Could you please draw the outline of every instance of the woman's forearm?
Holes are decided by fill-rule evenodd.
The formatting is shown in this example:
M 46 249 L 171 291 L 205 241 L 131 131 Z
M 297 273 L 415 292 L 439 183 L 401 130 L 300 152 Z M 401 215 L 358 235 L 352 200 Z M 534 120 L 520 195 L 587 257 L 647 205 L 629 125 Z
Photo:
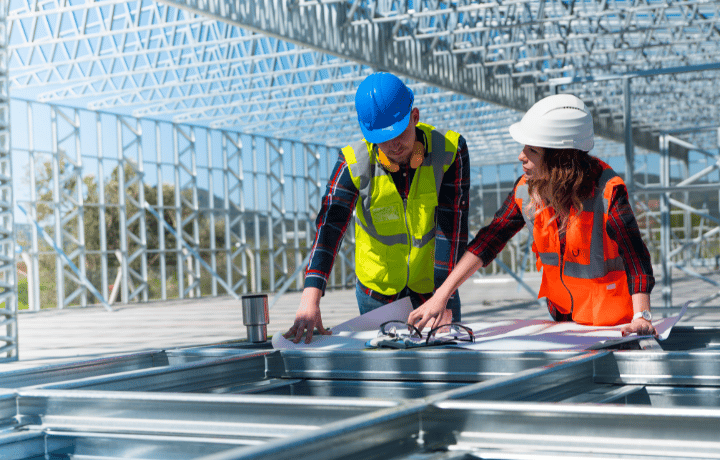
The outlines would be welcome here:
M 448 298 L 471 276 L 480 268 L 484 266 L 483 260 L 471 252 L 466 251 L 448 277 L 436 291 L 435 295 Z

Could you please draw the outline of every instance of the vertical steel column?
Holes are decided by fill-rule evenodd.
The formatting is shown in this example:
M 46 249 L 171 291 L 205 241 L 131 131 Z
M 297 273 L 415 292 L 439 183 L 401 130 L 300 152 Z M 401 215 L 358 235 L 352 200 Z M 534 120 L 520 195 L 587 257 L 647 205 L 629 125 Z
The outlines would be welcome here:
M 631 97 L 632 95 L 631 80 L 630 76 L 623 79 L 624 111 L 624 124 L 625 146 L 625 160 L 626 168 L 625 181 L 628 192 L 628 199 L 632 209 L 635 210 L 635 198 L 634 194 L 635 190 L 635 176 L 633 135 L 632 126 L 632 102 Z
M 266 215 L 267 243 L 268 277 L 269 289 L 270 293 L 275 291 L 275 268 L 274 245 L 275 235 L 274 237 L 273 210 L 275 206 L 274 199 L 272 195 L 272 167 L 270 157 L 270 140 L 265 138 L 263 144 L 263 157 L 265 160 L 266 209 L 264 210 Z
M 0 339 L 5 344 L 0 346 L 0 361 L 14 361 L 18 360 L 17 300 L 17 289 L 15 255 L 15 246 L 13 208 L 12 169 L 10 135 L 10 124 L 8 83 L 7 16 L 9 2 L 0 0 L 0 325 L 4 326 L 4 333 Z
M 692 258 L 692 254 L 691 247 L 693 238 L 692 217 L 692 212 L 688 209 L 684 209 L 682 214 L 683 218 L 683 244 L 688 245 L 687 250 L 683 251 L 688 257 L 684 257 L 684 260 L 690 261 Z M 677 160 L 679 165 L 680 175 L 679 181 L 682 182 L 689 178 L 689 152 L 688 157 L 684 162 L 681 158 Z M 684 201 L 690 207 L 690 195 L 688 191 L 682 193 Z M 702 236 L 702 231 L 700 231 L 698 236 Z
M 182 241 L 179 239 L 183 236 L 182 221 L 181 180 L 180 173 L 181 175 L 180 167 L 178 130 L 173 124 L 172 134 L 173 138 L 174 166 L 174 204 L 176 228 L 176 250 L 177 272 L 178 296 L 181 300 L 185 298 L 184 261 L 184 255 Z
M 101 293 L 105 299 L 109 299 L 108 270 L 108 259 L 106 223 L 106 219 L 107 205 L 105 193 L 104 153 L 103 144 L 102 116 L 99 112 L 95 114 L 96 124 L 96 135 L 98 162 L 97 176 L 98 188 L 98 216 L 100 247 L 101 279 Z
M 645 229 L 641 228 L 646 244 L 652 255 L 654 243 L 651 237 L 650 219 L 652 211 L 649 205 L 649 195 L 646 193 L 641 196 L 643 200 L 648 206 L 642 214 L 644 215 L 644 228 Z M 649 186 L 649 167 L 648 156 L 646 153 L 643 157 L 644 163 L 644 179 L 643 186 Z M 639 224 L 639 218 L 638 221 Z
M 254 276 L 253 285 L 253 291 L 256 292 L 263 290 L 261 271 L 261 234 L 259 216 L 260 209 L 259 202 L 259 190 L 258 183 L 259 179 L 257 153 L 257 140 L 256 136 L 251 136 L 251 145 L 253 184 L 253 199 L 254 221 L 254 247 L 255 251 L 254 256 L 255 268 L 253 272 Z
M 128 240 L 124 243 L 127 253 L 123 253 L 123 258 L 127 260 L 127 269 L 129 284 L 128 301 L 136 299 L 141 295 L 144 302 L 148 301 L 148 284 L 146 214 L 144 207 L 145 200 L 144 187 L 144 167 L 142 147 L 142 128 L 139 119 L 129 119 L 135 122 L 133 127 L 126 118 L 119 118 L 120 134 L 120 163 L 118 172 L 124 183 L 120 193 L 123 197 L 123 208 L 121 212 L 125 215 L 126 223 L 125 235 Z M 132 226 L 136 221 L 138 225 L 138 234 L 131 232 Z M 136 260 L 140 261 L 139 273 L 133 265 Z M 137 186 L 137 200 L 133 195 L 132 186 Z M 126 132 L 131 139 L 126 143 L 125 138 Z M 129 205 L 134 206 L 134 211 L 131 215 Z M 126 172 L 131 174 L 130 178 L 126 177 Z M 136 158 L 132 157 L 134 151 Z M 122 129 L 123 125 L 127 129 Z
M 661 241 L 662 284 L 662 294 L 663 306 L 666 308 L 672 308 L 672 291 L 671 266 L 669 258 L 670 250 L 671 228 L 669 193 L 665 192 L 660 194 Z M 670 167 L 669 140 L 667 134 L 660 135 L 660 183 L 661 187 L 670 187 Z
M 208 206 L 209 210 L 208 214 L 210 241 L 209 239 L 210 261 L 210 265 L 213 271 L 217 273 L 217 268 L 215 222 L 216 217 L 213 169 L 212 140 L 211 131 L 206 130 L 206 149 L 207 157 L 208 179 Z M 217 287 L 217 279 L 213 276 L 211 279 L 211 296 L 218 296 Z M 231 282 L 226 284 L 232 286 Z
M 277 287 L 282 286 L 287 279 L 289 274 L 287 259 L 287 239 L 285 193 L 284 150 L 282 144 L 277 145 L 274 143 L 282 141 L 266 139 L 265 143 L 267 178 L 267 198 L 268 208 L 267 212 L 268 226 L 268 247 L 270 267 L 269 271 L 270 277 L 270 291 L 275 292 Z M 280 272 L 278 277 L 277 260 L 280 256 Z M 276 241 L 279 243 L 276 248 Z
M 246 253 L 249 250 L 246 237 L 245 208 L 245 197 L 243 187 L 244 177 L 242 151 L 243 142 L 240 135 L 236 133 L 222 132 L 223 171 L 224 191 L 225 235 L 226 270 L 226 282 L 236 292 L 241 288 L 243 293 L 248 291 L 248 264 Z M 237 259 L 241 263 L 239 268 L 235 262 Z M 235 282 L 235 274 L 239 276 Z M 249 265 L 252 268 L 252 259 Z
M 194 247 L 196 251 L 200 251 L 200 234 L 199 221 L 200 217 L 197 181 L 197 154 L 194 130 L 195 128 L 189 127 L 190 131 L 188 137 L 189 147 L 187 151 L 190 156 L 190 180 L 188 181 L 192 203 L 187 203 L 192 210 L 188 219 L 192 224 L 192 230 L 193 234 L 190 237 L 194 243 Z M 193 258 L 194 266 L 189 264 L 189 269 L 193 269 L 195 280 L 195 288 L 194 297 L 202 297 L 202 282 L 201 263 L 199 259 Z M 202 255 L 198 252 L 198 258 Z M 185 223 L 183 221 L 183 229 Z
M 164 184 L 162 166 L 163 162 L 162 153 L 162 144 L 161 140 L 162 134 L 159 121 L 154 122 L 155 129 L 156 167 L 157 181 L 156 194 L 157 200 L 156 207 L 158 214 L 164 218 L 165 214 L 164 191 Z M 165 227 L 159 222 L 157 223 L 158 241 L 158 249 L 160 267 L 161 295 L 161 300 L 167 300 L 167 277 L 166 254 Z
M 55 246 L 63 249 L 62 226 L 62 222 L 60 208 L 60 168 L 58 150 L 58 138 L 56 109 L 51 107 L 50 118 L 51 127 L 52 175 L 52 186 Z M 55 272 L 56 284 L 56 295 L 57 307 L 60 309 L 64 308 L 64 293 L 65 289 L 63 272 L 64 272 L 63 262 L 62 258 L 56 255 L 55 260 L 56 274 Z
M 301 253 L 300 240 L 300 220 L 301 210 L 299 204 L 299 199 L 301 196 L 300 190 L 302 177 L 298 176 L 300 172 L 305 171 L 304 167 L 305 163 L 298 161 L 297 148 L 303 149 L 303 144 L 291 143 L 291 163 L 294 168 L 291 172 L 292 184 L 291 188 L 292 192 L 293 218 L 293 231 L 294 263 L 296 271 L 302 263 L 303 257 Z M 295 288 L 299 290 L 303 288 L 303 276 L 297 276 L 295 280 Z M 308 205 L 305 202 L 304 206 Z
M 37 221 L 37 198 L 38 200 L 37 192 L 38 188 L 36 174 L 36 153 L 34 147 L 34 138 L 32 129 L 28 129 L 29 166 L 30 182 L 30 199 L 32 204 L 29 208 L 28 212 L 33 220 Z M 31 249 L 32 275 L 35 281 L 33 288 L 33 292 L 28 294 L 33 296 L 35 301 L 34 306 L 37 311 L 41 310 L 40 285 L 38 231 L 36 225 L 31 225 Z M 26 104 L 28 114 L 27 119 L 28 127 L 33 126 L 32 108 L 30 104 Z
M 51 105 L 50 110 L 51 121 L 52 181 L 53 195 L 54 243 L 78 268 L 79 274 L 65 272 L 65 262 L 62 254 L 55 254 L 56 266 L 56 284 L 58 308 L 63 308 L 71 303 L 76 297 L 81 296 L 81 305 L 86 306 L 86 274 L 83 212 L 84 208 L 82 180 L 82 160 L 79 143 L 79 119 L 77 110 L 59 108 Z M 68 279 L 76 285 L 75 290 L 65 296 L 66 284 Z M 65 114 L 63 110 L 72 110 L 72 115 Z
M 182 239 L 190 240 L 190 244 L 195 250 L 199 249 L 199 212 L 197 186 L 196 153 L 196 145 L 193 127 L 185 127 L 190 132 L 185 132 L 180 125 L 174 124 L 173 128 L 175 143 L 175 186 L 177 225 L 178 240 L 177 245 L 179 264 L 178 282 L 180 287 L 181 263 L 186 261 L 188 274 L 188 286 L 179 297 L 184 298 L 187 293 L 191 297 L 201 297 L 201 282 L 200 261 L 193 258 L 191 254 L 182 247 Z M 188 216 L 183 219 L 182 212 L 184 205 L 189 209 Z M 188 145 L 183 148 L 180 144 L 179 133 Z M 192 227 L 192 234 L 186 232 L 185 228 L 189 223 Z M 189 176 L 187 182 L 183 182 L 183 172 Z M 185 194 L 191 195 L 187 198 Z
M 120 226 L 120 250 L 121 258 L 120 262 L 121 266 L 121 302 L 126 305 L 129 301 L 129 286 L 130 278 L 128 272 L 128 253 L 127 224 L 126 189 L 123 156 L 123 142 L 122 121 L 118 116 L 116 119 L 116 136 L 118 163 L 117 167 L 118 173 L 118 207 Z
M 60 112 L 72 128 L 68 136 L 68 139 L 74 149 L 75 162 L 74 167 L 74 174 L 75 180 L 73 193 L 75 200 L 74 204 L 75 209 L 71 211 L 76 217 L 77 233 L 75 242 L 76 248 L 69 255 L 70 259 L 77 257 L 76 265 L 79 268 L 81 279 L 76 281 L 78 286 L 75 292 L 80 298 L 80 304 L 83 308 L 87 306 L 87 289 L 81 280 L 87 279 L 86 247 L 85 242 L 84 211 L 85 211 L 82 175 L 83 168 L 82 151 L 80 143 L 80 126 L 79 111 L 76 109 L 72 111 L 72 119 Z

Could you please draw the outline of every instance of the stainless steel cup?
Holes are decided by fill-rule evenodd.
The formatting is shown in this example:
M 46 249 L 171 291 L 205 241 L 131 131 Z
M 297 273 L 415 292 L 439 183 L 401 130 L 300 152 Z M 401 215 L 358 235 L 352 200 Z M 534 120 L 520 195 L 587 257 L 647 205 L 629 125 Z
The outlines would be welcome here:
M 267 325 L 269 322 L 269 317 L 268 298 L 266 294 L 259 294 L 255 295 L 250 295 L 242 296 L 241 300 L 242 304 L 243 322 L 247 329 L 247 334 L 249 342 L 263 342 L 267 341 Z

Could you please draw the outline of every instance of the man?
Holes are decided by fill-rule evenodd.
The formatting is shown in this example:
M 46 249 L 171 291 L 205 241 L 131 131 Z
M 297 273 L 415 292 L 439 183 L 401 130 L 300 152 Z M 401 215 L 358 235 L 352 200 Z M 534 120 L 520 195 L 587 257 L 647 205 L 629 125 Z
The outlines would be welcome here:
M 305 277 L 305 285 L 294 324 L 283 336 L 298 343 L 305 334 L 305 343 L 310 343 L 315 327 L 320 334 L 331 334 L 323 326 L 319 305 L 336 255 L 356 205 L 356 294 L 361 314 L 408 296 L 415 308 L 430 298 L 436 287 L 441 285 L 464 251 L 467 244 L 470 170 L 466 142 L 457 132 L 444 132 L 421 122 L 419 109 L 413 106 L 414 96 L 411 90 L 394 75 L 381 72 L 370 75 L 359 86 L 354 100 L 364 140 L 342 149 L 328 184 L 316 222 L 317 231 Z M 460 301 L 456 291 L 447 304 L 455 321 L 460 320 Z

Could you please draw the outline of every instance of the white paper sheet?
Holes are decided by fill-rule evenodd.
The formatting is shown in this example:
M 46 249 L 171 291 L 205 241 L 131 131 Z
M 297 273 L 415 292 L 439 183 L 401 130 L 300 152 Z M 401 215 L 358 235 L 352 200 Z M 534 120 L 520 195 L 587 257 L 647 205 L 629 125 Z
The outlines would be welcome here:
M 475 338 L 475 343 L 468 343 L 462 342 L 452 346 L 467 349 L 488 351 L 492 350 L 536 351 L 567 350 L 581 350 L 601 347 L 605 344 L 612 345 L 639 339 L 637 335 L 622 337 L 621 329 L 623 325 L 606 327 L 590 326 L 585 326 L 570 322 L 560 322 L 537 320 L 514 320 L 491 323 L 468 323 L 467 326 L 474 330 Z M 666 340 L 673 327 L 687 311 L 686 303 L 679 314 L 656 320 L 652 322 L 658 333 L 658 340 Z
M 275 349 L 363 349 L 367 341 L 377 336 L 380 325 L 386 321 L 395 320 L 406 321 L 412 309 L 412 305 L 409 296 L 396 301 L 340 324 L 331 328 L 333 335 L 314 335 L 309 345 L 302 341 L 296 344 L 278 334 L 273 335 L 271 343 Z
M 620 330 L 622 326 L 602 327 L 584 326 L 571 322 L 558 322 L 542 320 L 505 320 L 507 321 L 462 323 L 474 331 L 475 343 L 462 342 L 448 346 L 476 350 L 531 351 L 582 350 L 617 344 L 638 339 L 637 334 L 623 338 Z M 389 320 L 397 320 L 406 321 L 412 309 L 409 298 L 404 298 L 332 328 L 333 334 L 329 336 L 314 335 L 310 344 L 301 343 L 295 344 L 278 334 L 272 337 L 272 346 L 277 349 L 364 349 L 368 340 L 376 337 L 380 324 Z M 685 313 L 687 308 L 686 303 L 679 314 L 653 321 L 661 341 L 667 339 L 673 327 Z

